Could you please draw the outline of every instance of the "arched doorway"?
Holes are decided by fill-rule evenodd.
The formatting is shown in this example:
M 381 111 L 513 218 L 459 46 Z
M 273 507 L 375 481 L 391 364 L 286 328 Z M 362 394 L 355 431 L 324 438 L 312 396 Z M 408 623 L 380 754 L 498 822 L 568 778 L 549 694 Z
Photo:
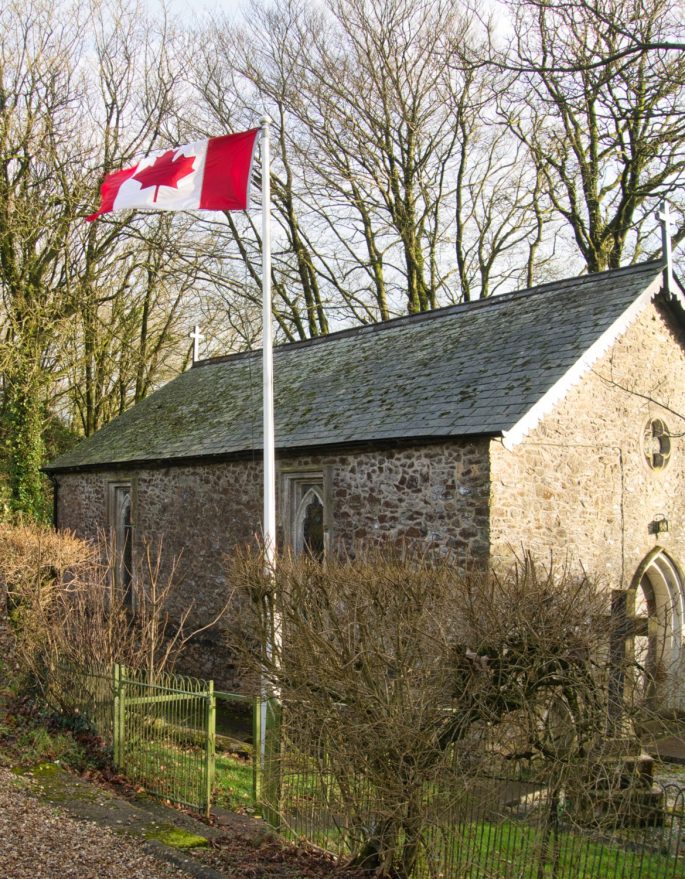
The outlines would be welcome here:
M 685 683 L 682 678 L 685 667 L 683 644 L 685 618 L 685 589 L 681 572 L 671 557 L 660 547 L 647 556 L 638 570 L 632 589 L 634 601 L 633 612 L 635 619 L 633 642 L 633 656 L 635 663 L 633 686 L 633 698 L 646 707 L 663 710 L 685 707 Z

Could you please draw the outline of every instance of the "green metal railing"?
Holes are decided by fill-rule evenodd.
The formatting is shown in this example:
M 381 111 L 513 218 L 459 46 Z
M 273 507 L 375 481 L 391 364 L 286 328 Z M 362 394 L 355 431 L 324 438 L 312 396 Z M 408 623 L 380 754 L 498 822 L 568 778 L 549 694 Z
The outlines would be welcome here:
M 215 775 L 216 699 L 212 683 L 185 676 L 163 673 L 151 674 L 116 664 L 111 668 L 90 669 L 73 674 L 75 691 L 74 698 L 79 711 L 112 749 L 114 765 L 129 779 L 140 784 L 152 794 L 206 813 L 210 811 Z
M 275 828 L 279 829 L 280 819 L 278 807 L 280 800 L 281 770 L 281 706 L 276 698 L 258 698 L 254 700 L 253 719 L 253 743 L 254 749 L 253 772 L 253 795 L 262 817 Z
M 63 688 L 69 690 L 68 697 L 62 694 L 63 701 L 72 706 L 74 711 L 86 721 L 89 727 L 97 733 L 110 748 L 113 743 L 114 731 L 113 696 L 113 672 L 110 666 L 93 666 L 86 671 L 69 667 L 60 667 L 58 678 Z
M 663 787 L 662 806 L 650 806 L 649 819 L 592 828 L 574 819 L 573 803 L 552 795 L 547 781 L 531 778 L 529 771 L 513 776 L 502 773 L 465 780 L 447 761 L 443 771 L 425 791 L 424 811 L 428 819 L 419 839 L 420 854 L 412 874 L 416 879 L 474 879 L 489 875 L 501 879 L 677 879 L 685 876 L 685 787 Z M 182 676 L 144 673 L 119 666 L 69 674 L 79 711 L 112 747 L 114 760 L 121 772 L 158 796 L 209 812 L 215 779 L 216 697 L 236 702 L 251 702 L 250 697 L 215 692 L 211 683 Z M 306 840 L 339 855 L 351 855 L 362 844 L 383 813 L 372 786 L 363 777 L 338 779 L 325 730 L 314 728 L 273 700 L 256 701 L 254 716 L 254 793 L 264 818 L 288 837 Z
M 184 676 L 163 673 L 151 676 L 144 672 L 116 665 L 113 677 L 114 699 L 113 712 L 114 718 L 113 755 L 114 763 L 127 778 L 141 783 L 150 793 L 208 813 L 211 805 L 215 768 L 215 732 L 216 704 L 212 682 L 206 682 Z

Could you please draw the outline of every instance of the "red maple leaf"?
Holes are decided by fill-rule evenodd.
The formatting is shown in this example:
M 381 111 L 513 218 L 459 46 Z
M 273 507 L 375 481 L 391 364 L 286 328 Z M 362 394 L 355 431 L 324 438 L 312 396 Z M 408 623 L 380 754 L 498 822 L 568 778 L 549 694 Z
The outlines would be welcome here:
M 153 202 L 156 202 L 160 186 L 165 186 L 177 189 L 179 181 L 193 172 L 193 168 L 196 157 L 180 155 L 174 159 L 175 150 L 171 149 L 156 158 L 153 164 L 143 169 L 132 177 L 141 183 L 141 189 L 155 187 Z

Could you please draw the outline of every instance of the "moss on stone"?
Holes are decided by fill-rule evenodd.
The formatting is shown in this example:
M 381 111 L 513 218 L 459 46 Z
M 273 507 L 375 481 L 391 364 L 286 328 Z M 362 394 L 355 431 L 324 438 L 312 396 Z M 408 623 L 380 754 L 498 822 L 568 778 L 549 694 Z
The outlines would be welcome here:
M 42 762 L 28 767 L 22 766 L 16 766 L 11 769 L 13 773 L 20 776 L 29 776 L 41 780 L 54 778 L 59 770 L 59 766 L 52 762 Z
M 202 836 L 182 829 L 170 824 L 159 826 L 145 832 L 144 836 L 146 840 L 155 840 L 160 842 L 165 845 L 181 850 L 203 847 L 208 845 L 208 839 Z
M 17 766 L 11 770 L 15 775 L 32 778 L 37 782 L 36 794 L 42 799 L 54 803 L 71 802 L 75 801 L 92 802 L 98 799 L 96 792 L 87 785 L 74 781 L 65 773 L 61 766 L 53 762 L 42 762 L 29 767 Z

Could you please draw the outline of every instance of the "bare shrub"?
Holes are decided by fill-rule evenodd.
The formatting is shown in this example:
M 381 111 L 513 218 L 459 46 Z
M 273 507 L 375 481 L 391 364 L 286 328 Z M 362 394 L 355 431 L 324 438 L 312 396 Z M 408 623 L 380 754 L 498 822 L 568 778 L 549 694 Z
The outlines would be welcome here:
M 131 613 L 124 594 L 113 586 L 111 548 L 105 541 L 89 543 L 64 532 L 57 532 L 36 526 L 0 527 L 0 580 L 5 584 L 9 611 L 15 634 L 17 660 L 50 705 L 68 713 L 73 707 L 70 697 L 74 692 L 74 672 L 109 667 L 115 662 L 147 670 L 150 675 L 172 668 L 186 642 L 200 630 L 185 635 L 184 626 L 193 606 L 191 602 L 180 618 L 171 623 L 166 607 L 174 583 L 176 564 L 171 564 L 169 575 L 161 576 L 162 547 L 146 546 L 141 563 L 134 573 L 135 613 Z
M 588 577 L 572 577 L 567 570 L 544 569 L 526 556 L 503 575 L 492 572 L 463 573 L 447 561 L 376 554 L 350 560 L 334 558 L 323 565 L 305 557 L 281 559 L 276 570 L 265 574 L 260 554 L 245 555 L 236 564 L 235 581 L 245 584 L 253 596 L 254 624 L 267 648 L 254 660 L 282 704 L 284 741 L 297 742 L 324 780 L 333 778 L 346 815 L 346 831 L 354 862 L 381 876 L 410 877 L 437 812 L 447 810 L 467 788 L 466 781 L 507 760 L 526 760 L 556 782 L 549 790 L 568 789 L 581 761 L 588 762 L 607 725 L 607 682 L 602 663 L 607 654 L 608 611 L 605 597 Z

